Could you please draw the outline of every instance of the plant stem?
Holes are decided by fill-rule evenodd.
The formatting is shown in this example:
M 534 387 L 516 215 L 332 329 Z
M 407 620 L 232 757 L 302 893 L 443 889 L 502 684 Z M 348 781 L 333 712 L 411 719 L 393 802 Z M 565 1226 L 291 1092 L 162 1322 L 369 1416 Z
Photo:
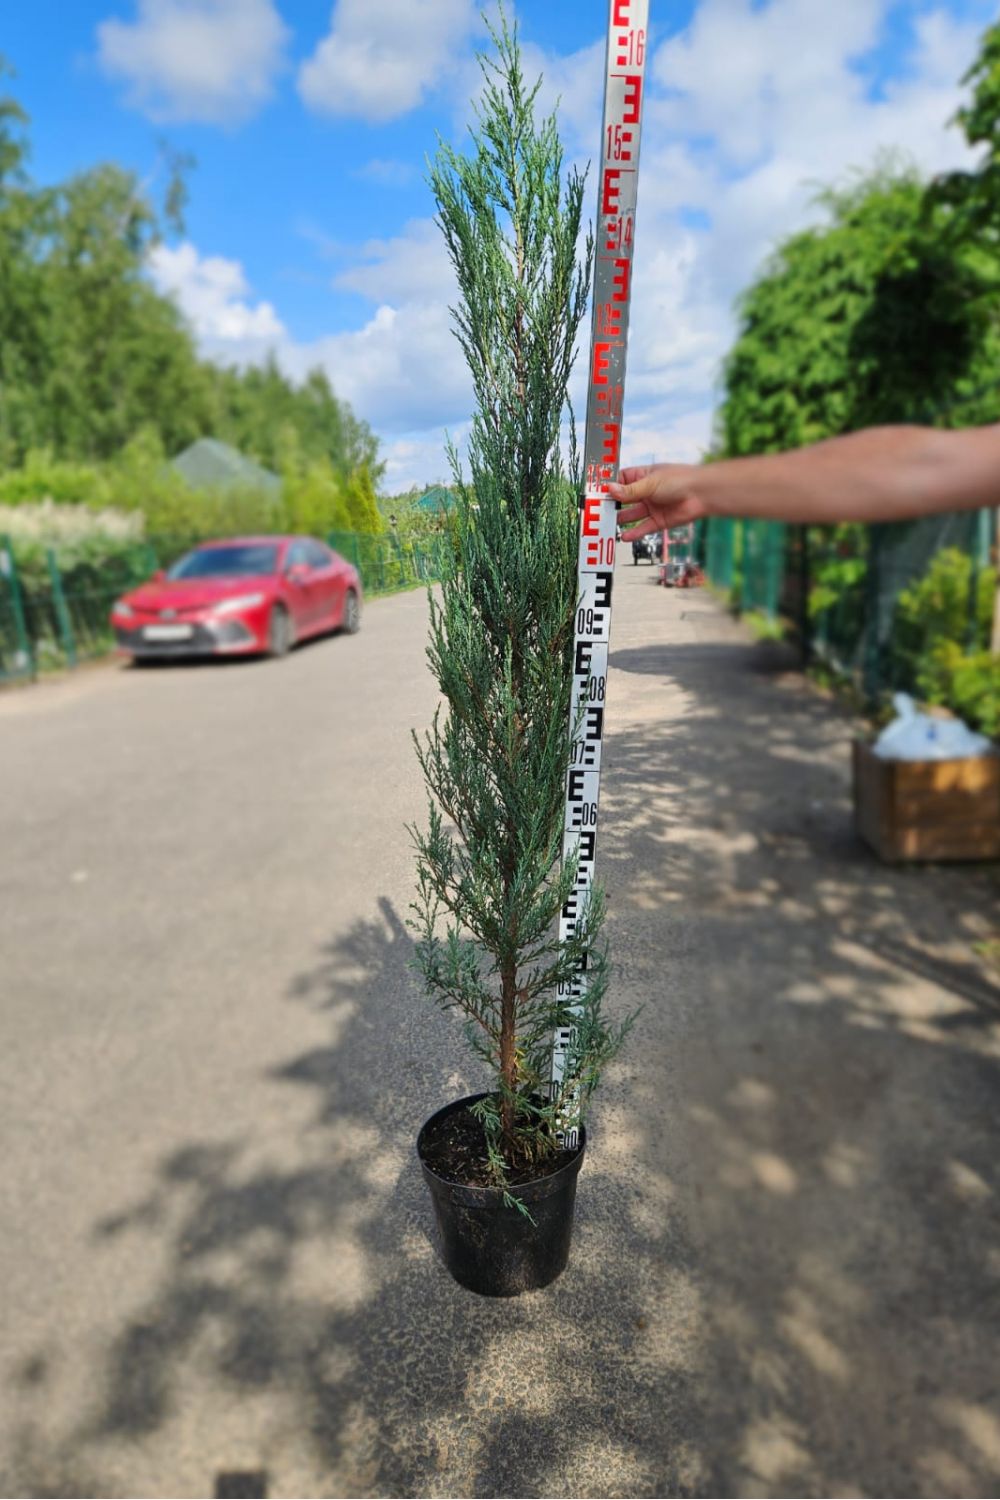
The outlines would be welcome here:
M 513 1096 L 517 1086 L 517 1067 L 515 1025 L 516 1021 L 516 970 L 514 965 L 505 966 L 501 974 L 501 1019 L 499 1052 L 500 1072 L 503 1087 L 500 1104 L 501 1126 L 505 1152 L 510 1153 L 514 1147 L 515 1105 Z

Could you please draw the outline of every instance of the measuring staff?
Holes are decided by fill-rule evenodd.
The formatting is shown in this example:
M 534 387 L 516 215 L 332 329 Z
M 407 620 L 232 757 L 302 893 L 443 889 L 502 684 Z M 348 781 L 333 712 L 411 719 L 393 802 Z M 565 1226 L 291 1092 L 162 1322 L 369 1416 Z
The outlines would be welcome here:
M 571 746 L 564 821 L 563 861 L 578 859 L 575 887 L 562 908 L 559 926 L 560 943 L 574 937 L 589 899 L 595 871 L 600 780 L 618 503 L 607 492 L 618 473 L 631 287 L 640 138 L 648 22 L 648 0 L 610 0 L 599 184 L 592 324 L 584 451 L 584 489 L 581 508 L 570 724 L 577 730 Z M 572 1025 L 556 1029 L 553 1046 L 552 1082 L 554 1095 L 562 1082 L 573 1033 Z M 578 1013 L 587 987 L 586 959 L 575 976 L 560 992 Z M 578 1143 L 578 1127 L 569 1119 L 562 1132 L 563 1146 L 572 1150 Z

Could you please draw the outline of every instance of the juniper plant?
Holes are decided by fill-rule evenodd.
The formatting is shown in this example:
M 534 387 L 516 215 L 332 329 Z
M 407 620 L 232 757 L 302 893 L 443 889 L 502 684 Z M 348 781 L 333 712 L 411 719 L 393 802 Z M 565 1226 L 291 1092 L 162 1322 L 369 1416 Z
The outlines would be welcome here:
M 576 336 L 587 304 L 593 243 L 589 233 L 579 254 L 584 176 L 573 170 L 566 175 L 554 116 L 536 122 L 537 85 L 525 84 L 517 35 L 502 18 L 492 33 L 497 57 L 480 57 L 485 83 L 467 156 L 441 144 L 429 175 L 460 296 L 452 318 L 473 379 L 476 404 L 468 450 L 469 482 L 451 450 L 457 500 L 454 546 L 437 603 L 432 598 L 428 657 L 445 701 L 425 736 L 414 739 L 431 800 L 427 830 L 411 830 L 418 853 L 417 966 L 432 997 L 464 1015 L 469 1042 L 495 1076 L 494 1092 L 480 1110 L 495 1180 L 501 1185 L 556 1149 L 556 1123 L 582 1112 L 603 1066 L 618 1048 L 626 1027 L 608 1025 L 600 1011 L 607 983 L 603 896 L 596 889 L 574 938 L 559 944 L 557 919 L 576 879 L 573 865 L 560 869 L 569 722 L 577 537 L 575 442 L 567 475 L 560 462 L 560 432 Z M 570 1023 L 574 1030 L 563 1086 L 549 1098 L 552 1031 Z M 571 1014 L 563 993 L 586 954 L 589 983 L 581 1014 Z

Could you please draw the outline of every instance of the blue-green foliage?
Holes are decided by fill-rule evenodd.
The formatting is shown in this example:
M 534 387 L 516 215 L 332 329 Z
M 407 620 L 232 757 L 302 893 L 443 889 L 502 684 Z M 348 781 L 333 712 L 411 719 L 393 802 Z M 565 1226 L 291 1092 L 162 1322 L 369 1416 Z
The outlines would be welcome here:
M 591 248 L 577 261 L 584 183 L 575 171 L 564 177 L 555 120 L 534 121 L 535 90 L 525 86 L 517 40 L 501 23 L 496 61 L 482 60 L 486 82 L 469 156 L 442 145 L 430 176 L 459 290 L 455 326 L 472 375 L 476 399 L 466 480 L 454 455 L 456 503 L 451 550 L 439 605 L 432 602 L 429 659 L 446 703 L 417 749 L 431 798 L 428 827 L 414 835 L 418 851 L 418 964 L 431 996 L 465 1015 L 470 1042 L 494 1074 L 498 1106 L 490 1159 L 513 1167 L 554 1149 L 554 1118 L 574 1094 L 582 1105 L 622 1035 L 600 1018 L 607 971 L 600 934 L 604 901 L 597 891 L 576 938 L 560 946 L 556 921 L 576 875 L 560 863 L 568 743 L 573 618 L 576 600 L 577 509 L 574 488 L 561 469 L 559 442 L 575 338 L 587 301 Z M 553 1027 L 573 1022 L 572 1078 L 558 1100 L 547 1099 Z M 573 1018 L 558 992 L 588 954 L 589 990 L 583 1016 Z

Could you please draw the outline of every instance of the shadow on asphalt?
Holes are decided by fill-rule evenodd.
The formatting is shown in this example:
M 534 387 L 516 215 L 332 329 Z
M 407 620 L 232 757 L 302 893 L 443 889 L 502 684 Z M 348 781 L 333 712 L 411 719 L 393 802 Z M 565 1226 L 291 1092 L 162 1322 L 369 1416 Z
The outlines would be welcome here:
M 650 1292 L 691 1259 L 676 1225 L 654 1223 L 643 1237 L 630 1234 L 628 1276 L 610 1273 L 606 1250 L 621 1240 L 623 1222 L 643 1217 L 636 1183 L 623 1184 L 597 1160 L 586 1163 L 571 1268 L 553 1289 L 513 1302 L 478 1298 L 452 1283 L 434 1249 L 431 1209 L 414 1156 L 415 1130 L 434 1107 L 474 1087 L 474 1078 L 449 1070 L 466 1055 L 458 1024 L 423 1001 L 410 974 L 411 938 L 390 902 L 381 902 L 379 915 L 332 942 L 321 964 L 295 982 L 290 998 L 329 1016 L 331 1041 L 277 1066 L 271 1077 L 312 1096 L 319 1163 L 282 1170 L 248 1168 L 239 1143 L 194 1143 L 165 1160 L 148 1196 L 95 1226 L 96 1243 L 131 1234 L 145 1235 L 166 1264 L 156 1297 L 114 1334 L 99 1372 L 100 1417 L 72 1435 L 63 1454 L 22 1452 L 19 1471 L 31 1493 L 106 1493 L 92 1475 L 103 1450 L 155 1437 L 203 1385 L 249 1400 L 269 1391 L 290 1410 L 294 1429 L 311 1444 L 313 1466 L 337 1494 L 558 1493 L 562 1475 L 580 1475 L 580 1493 L 597 1493 L 609 1465 L 624 1476 L 642 1475 L 667 1403 L 688 1429 L 695 1422 L 687 1377 L 679 1368 L 668 1393 L 653 1385 L 643 1347 Z
M 613 899 L 663 920 L 662 988 L 669 997 L 671 961 L 684 958 L 696 976 L 692 1039 L 678 1091 L 701 1209 L 701 1281 L 706 1297 L 704 1388 L 709 1433 L 701 1482 L 708 1494 L 992 1494 L 1000 1479 L 1000 1418 L 995 1360 L 1000 1330 L 1000 990 L 971 947 L 997 919 L 1000 867 L 883 867 L 853 834 L 846 754 L 830 759 L 830 746 L 852 726 L 794 679 L 760 680 L 789 663 L 771 648 L 709 644 L 612 652 L 612 666 L 687 694 L 688 715 L 616 736 L 602 800 L 602 873 Z
M 338 1493 L 419 1494 L 449 1491 L 486 1495 L 543 1491 L 572 1466 L 582 1428 L 599 1419 L 605 1439 L 627 1453 L 635 1444 L 635 1425 L 657 1421 L 632 1363 L 643 1322 L 643 1282 L 613 1288 L 615 1338 L 610 1339 L 602 1305 L 608 1295 L 606 1258 L 579 1252 L 588 1237 L 604 1247 L 615 1237 L 619 1184 L 603 1196 L 602 1171 L 589 1162 L 580 1205 L 573 1270 L 551 1292 L 512 1303 L 478 1298 L 454 1285 L 436 1256 L 430 1206 L 415 1159 L 414 1138 L 421 1120 L 447 1099 L 475 1088 L 475 1077 L 450 1070 L 466 1056 L 458 1024 L 424 1002 L 409 971 L 413 943 L 393 906 L 383 900 L 379 916 L 331 944 L 323 965 L 294 985 L 294 999 L 330 1012 L 338 1035 L 332 1045 L 307 1052 L 279 1069 L 275 1076 L 314 1095 L 316 1120 L 333 1141 L 353 1138 L 350 1158 L 321 1173 L 231 1187 L 232 1162 L 194 1161 L 195 1199 L 178 1236 L 185 1250 L 153 1320 L 167 1339 L 125 1336 L 114 1352 L 107 1424 L 132 1431 L 161 1406 L 190 1340 L 188 1309 L 195 1304 L 213 1318 L 216 1296 L 201 1283 L 198 1261 L 224 1241 L 248 1251 L 263 1232 L 275 1245 L 264 1282 L 242 1261 L 237 1282 L 257 1289 L 251 1300 L 222 1301 L 222 1316 L 229 1327 L 217 1375 L 247 1385 L 297 1383 L 300 1423 L 307 1426 Z M 326 1256 L 327 1294 L 302 1302 L 290 1295 L 289 1258 L 308 1239 Z M 582 1423 L 565 1406 L 575 1384 L 580 1395 L 594 1388 Z M 652 1243 L 631 1246 L 635 1261 L 664 1253 L 659 1229 Z M 407 1003 L 392 1010 L 384 1002 L 402 992 Z M 668 1261 L 685 1251 L 667 1246 Z
M 312 1099 L 313 1127 L 284 1164 L 248 1162 L 240 1143 L 195 1142 L 164 1160 L 147 1196 L 95 1226 L 96 1241 L 144 1234 L 164 1268 L 155 1298 L 110 1335 L 95 1374 L 101 1415 L 69 1436 L 63 1453 L 33 1451 L 27 1429 L 18 1471 L 29 1493 L 101 1494 L 103 1445 L 138 1442 L 170 1426 L 193 1390 L 207 1386 L 241 1402 L 272 1393 L 310 1464 L 336 1494 L 991 1494 L 1000 1475 L 995 1354 L 1000 1333 L 1000 1174 L 997 1033 L 986 1034 L 1000 995 L 968 950 L 997 892 L 995 872 L 885 870 L 854 840 L 845 789 L 825 755 L 841 724 L 825 702 L 750 671 L 760 654 L 714 645 L 614 652 L 612 665 L 689 695 L 687 716 L 616 733 L 607 750 L 601 857 L 620 969 L 651 1001 L 596 1114 L 595 1146 L 582 1174 L 571 1268 L 550 1290 L 508 1303 L 478 1299 L 450 1282 L 431 1246 L 431 1215 L 412 1150 L 418 1124 L 445 1100 L 476 1087 L 454 1019 L 429 1008 L 408 969 L 412 940 L 392 904 L 337 938 L 286 999 L 323 1017 L 329 1040 L 274 1066 L 268 1077 Z M 46 1362 L 42 1351 L 19 1372 L 44 1397 Z M 650 952 L 629 942 L 637 912 L 656 935 Z M 659 1001 L 687 1018 L 678 1030 L 657 1019 Z

